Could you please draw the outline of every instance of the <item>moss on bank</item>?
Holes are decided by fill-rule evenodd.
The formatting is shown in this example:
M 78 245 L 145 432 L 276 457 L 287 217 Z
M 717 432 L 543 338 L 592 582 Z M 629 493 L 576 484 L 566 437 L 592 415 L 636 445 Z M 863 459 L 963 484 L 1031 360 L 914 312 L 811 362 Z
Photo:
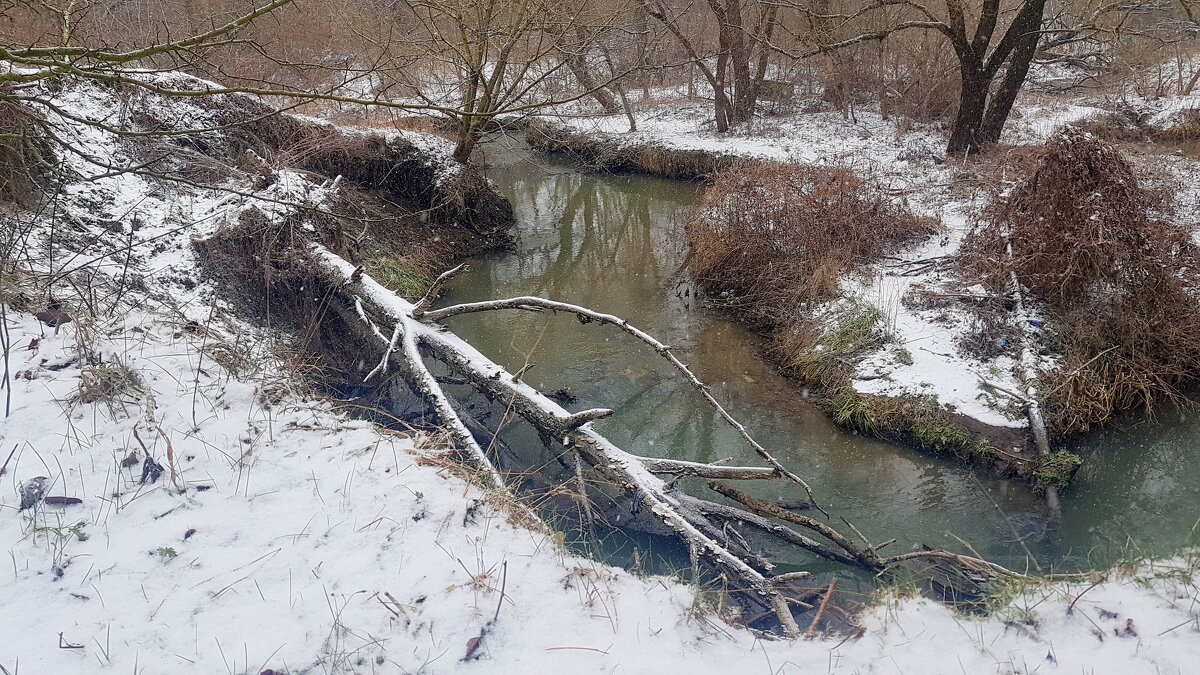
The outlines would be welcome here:
M 1029 461 L 1003 453 L 991 443 L 954 421 L 952 414 L 945 409 L 931 396 L 911 394 L 891 396 L 858 392 L 847 385 L 821 399 L 820 405 L 834 423 L 842 428 L 868 436 L 905 444 L 933 454 L 953 457 L 972 464 L 993 466 L 1003 474 L 1029 475 L 1031 468 Z
M 856 302 L 836 317 L 826 330 L 821 331 L 808 321 L 776 334 L 773 347 L 785 366 L 806 381 L 829 388 L 843 387 L 854 371 L 852 359 L 885 342 L 888 337 L 880 325 L 883 317 L 879 309 L 873 305 Z
M 423 271 L 427 266 L 409 256 L 391 255 L 374 251 L 363 254 L 361 259 L 366 271 L 381 284 L 406 298 L 416 298 L 428 289 L 431 283 L 431 277 Z

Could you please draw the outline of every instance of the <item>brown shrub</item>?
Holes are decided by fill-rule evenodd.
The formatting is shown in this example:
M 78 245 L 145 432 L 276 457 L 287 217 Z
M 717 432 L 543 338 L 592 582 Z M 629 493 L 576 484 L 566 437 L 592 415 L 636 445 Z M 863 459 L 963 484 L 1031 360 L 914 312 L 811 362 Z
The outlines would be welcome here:
M 1162 142 L 1184 142 L 1200 139 L 1200 108 L 1194 108 L 1180 110 L 1172 115 L 1153 134 L 1154 140 Z
M 1200 317 L 1194 296 L 1180 288 L 1162 289 L 1156 297 L 1136 292 L 1118 301 L 1100 301 L 1078 305 L 1061 315 L 1061 338 L 1068 347 L 1059 368 L 1045 376 L 1042 382 L 1055 430 L 1061 433 L 1081 432 L 1111 419 L 1118 412 L 1134 412 L 1153 417 L 1157 408 L 1163 405 L 1191 406 L 1185 393 L 1195 385 L 1200 375 Z
M 746 161 L 725 153 L 703 150 L 671 148 L 656 144 L 626 145 L 620 141 L 577 131 L 540 120 L 532 120 L 525 126 L 526 138 L 531 147 L 539 151 L 564 154 L 580 164 L 583 171 L 600 172 L 633 172 L 683 180 L 706 180 L 719 172 Z
M 1072 123 L 1071 126 L 1105 140 L 1119 142 L 1133 142 L 1146 140 L 1148 136 L 1142 116 L 1132 109 L 1113 111 L 1105 111 L 1094 114 Z
M 1063 351 L 1060 367 L 1041 384 L 1054 428 L 1059 433 L 1078 432 L 1105 421 L 1120 411 L 1140 408 L 1149 413 L 1162 402 L 1183 402 L 1183 391 L 1200 377 L 1200 309 L 1194 296 L 1200 277 L 1196 247 L 1185 229 L 1153 216 L 1164 211 L 1164 197 L 1140 185 L 1132 167 L 1114 147 L 1078 129 L 1067 128 L 1047 143 L 1033 168 L 1008 197 L 995 200 L 990 218 L 965 241 L 960 264 L 1000 292 L 1015 272 L 1018 281 L 1046 306 L 1050 324 Z M 1005 248 L 1011 239 L 1012 255 Z
M 1057 308 L 1072 307 L 1100 292 L 1125 293 L 1150 285 L 1176 286 L 1173 274 L 1193 252 L 1187 231 L 1152 218 L 1150 213 L 1164 209 L 1165 196 L 1141 187 L 1132 167 L 1113 146 L 1070 126 L 1046 143 L 1031 173 L 1006 197 L 994 203 L 990 220 L 966 242 L 967 261 L 1000 286 L 1007 283 L 1009 270 L 1015 271 L 1020 282 L 1041 299 Z M 1014 249 L 1011 260 L 1005 253 L 1006 233 L 1010 233 Z
M 949 120 L 957 110 L 959 99 L 960 79 L 957 61 L 950 49 L 943 48 L 938 44 L 942 38 L 930 30 L 894 36 L 887 41 L 885 87 L 890 96 L 886 98 L 885 112 L 893 113 L 920 122 L 931 122 Z
M 858 179 L 850 170 L 792 165 L 746 164 L 719 173 L 694 218 L 685 228 L 690 247 L 685 265 L 703 291 L 754 320 L 776 327 L 791 317 L 802 303 L 835 295 L 840 277 L 856 267 L 894 250 L 898 245 L 935 232 L 936 222 L 918 217 L 892 203 L 878 188 Z
M 0 198 L 26 204 L 49 176 L 53 167 L 53 155 L 48 142 L 40 127 L 40 121 L 26 108 L 10 101 L 0 101 Z

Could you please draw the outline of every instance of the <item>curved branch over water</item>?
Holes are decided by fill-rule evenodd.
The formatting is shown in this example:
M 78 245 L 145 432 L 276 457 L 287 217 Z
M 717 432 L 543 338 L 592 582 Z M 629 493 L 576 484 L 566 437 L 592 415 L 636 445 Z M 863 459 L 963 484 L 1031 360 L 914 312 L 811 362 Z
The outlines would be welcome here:
M 550 310 L 575 314 L 581 323 L 597 323 L 613 325 L 650 346 L 678 370 L 730 426 L 734 428 L 758 455 L 784 477 L 802 487 L 813 505 L 820 509 L 807 482 L 788 469 L 751 436 L 745 427 L 738 421 L 717 401 L 708 388 L 675 354 L 670 347 L 616 315 L 597 312 L 580 306 L 532 296 L 524 296 L 506 299 L 454 305 L 446 308 L 424 312 L 423 319 L 430 321 L 438 321 L 461 314 L 511 309 L 531 311 Z

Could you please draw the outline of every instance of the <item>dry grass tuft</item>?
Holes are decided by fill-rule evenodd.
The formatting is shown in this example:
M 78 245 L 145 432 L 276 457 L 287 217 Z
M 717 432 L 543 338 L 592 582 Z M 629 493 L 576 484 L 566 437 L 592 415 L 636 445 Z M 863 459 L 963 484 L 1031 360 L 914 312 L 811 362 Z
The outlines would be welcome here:
M 88 404 L 102 402 L 111 406 L 136 401 L 145 391 L 143 382 L 137 372 L 114 357 L 110 362 L 86 368 L 82 371 L 77 393 L 73 397 L 71 401 Z
M 790 322 L 787 329 L 775 332 L 772 347 L 784 367 L 794 372 L 806 381 L 834 390 L 844 387 L 854 370 L 853 358 L 869 349 L 880 346 L 889 338 L 881 326 L 883 315 L 875 306 L 863 304 L 853 304 L 826 323 L 796 320 Z
M 1000 293 L 1014 272 L 1021 284 L 1048 307 L 1051 329 L 1064 350 L 1060 367 L 1041 382 L 1054 430 L 1063 434 L 1083 431 L 1121 411 L 1140 409 L 1149 415 L 1162 403 L 1185 403 L 1183 391 L 1200 377 L 1200 310 L 1195 295 L 1200 280 L 1198 252 L 1187 231 L 1152 215 L 1165 211 L 1165 197 L 1141 186 L 1132 167 L 1114 147 L 1081 130 L 1068 128 L 1047 143 L 1033 168 L 1007 198 L 996 199 L 990 218 L 965 241 L 961 265 Z M 1013 244 L 1013 257 L 1005 254 L 1008 234 Z
M 928 235 L 938 228 L 933 220 L 920 218 L 892 203 L 878 188 L 858 179 L 850 170 L 793 165 L 755 164 L 738 166 L 718 174 L 694 219 L 685 226 L 690 248 L 686 265 L 704 292 L 756 322 L 775 328 L 786 324 L 804 303 L 835 296 L 840 277 L 906 243 Z

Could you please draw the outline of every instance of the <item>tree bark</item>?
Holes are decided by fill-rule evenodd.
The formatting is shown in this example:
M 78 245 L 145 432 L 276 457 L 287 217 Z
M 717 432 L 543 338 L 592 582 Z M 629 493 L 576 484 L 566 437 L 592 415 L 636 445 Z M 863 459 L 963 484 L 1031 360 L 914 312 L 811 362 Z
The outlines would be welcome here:
M 1040 37 L 1037 33 L 1042 21 L 1042 10 L 1038 10 L 1035 17 L 1032 12 L 1023 14 L 1016 19 L 1011 30 L 1021 30 L 1020 38 L 1009 60 L 1003 80 L 993 95 L 982 121 L 979 133 L 981 144 L 994 144 L 999 142 L 1003 129 L 1018 95 L 1023 86 L 1033 59 L 1036 53 Z
M 991 78 L 984 75 L 976 65 L 965 62 L 961 68 L 960 102 L 946 151 L 951 154 L 976 153 L 981 147 L 980 131 L 986 107 Z
M 587 47 L 591 42 L 587 33 L 583 27 L 576 27 L 576 35 L 580 41 L 577 49 L 565 49 L 564 54 L 564 61 L 582 89 L 591 93 L 592 97 L 598 102 L 606 113 L 613 114 L 619 112 L 621 108 L 610 91 L 596 82 L 587 63 L 586 53 Z
M 479 123 L 473 117 L 460 118 L 458 135 L 456 145 L 452 155 L 453 159 L 462 164 L 466 164 L 474 150 L 480 135 Z

